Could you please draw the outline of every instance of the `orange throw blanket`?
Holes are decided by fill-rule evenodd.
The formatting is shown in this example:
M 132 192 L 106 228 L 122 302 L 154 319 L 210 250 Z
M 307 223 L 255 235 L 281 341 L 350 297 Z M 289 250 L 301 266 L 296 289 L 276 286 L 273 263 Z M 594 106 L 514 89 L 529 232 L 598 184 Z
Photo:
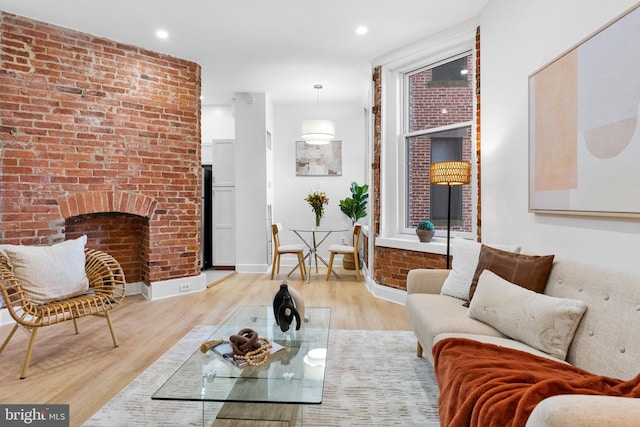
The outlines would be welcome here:
M 529 416 L 537 404 L 547 397 L 565 394 L 578 394 L 640 397 L 640 375 L 628 381 L 595 375 L 572 366 L 517 350 L 460 338 L 449 338 L 438 342 L 433 348 L 435 371 L 440 390 L 439 407 L 440 420 L 443 427 L 492 426 L 524 426 Z

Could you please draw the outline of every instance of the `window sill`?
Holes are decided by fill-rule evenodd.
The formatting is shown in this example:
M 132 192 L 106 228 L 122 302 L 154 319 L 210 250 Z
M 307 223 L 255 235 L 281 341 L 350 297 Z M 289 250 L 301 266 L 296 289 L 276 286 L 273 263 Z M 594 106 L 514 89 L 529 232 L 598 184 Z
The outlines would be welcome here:
M 405 250 L 446 255 L 447 251 L 447 241 L 446 237 L 434 237 L 430 242 L 426 243 L 420 242 L 417 236 L 403 235 L 396 235 L 398 236 L 382 237 L 378 237 L 375 241 L 376 246 Z

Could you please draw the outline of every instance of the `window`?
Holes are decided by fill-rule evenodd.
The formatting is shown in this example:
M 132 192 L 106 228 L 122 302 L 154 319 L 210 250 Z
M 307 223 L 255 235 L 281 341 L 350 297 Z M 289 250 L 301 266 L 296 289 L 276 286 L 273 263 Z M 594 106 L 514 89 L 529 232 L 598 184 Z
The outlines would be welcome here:
M 429 173 L 431 163 L 450 160 L 463 160 L 472 161 L 473 154 L 472 131 L 474 96 L 474 80 L 472 71 L 473 57 L 469 52 L 454 58 L 409 72 L 404 75 L 405 99 L 405 127 L 403 132 L 405 159 L 405 211 L 404 228 L 412 229 L 422 220 L 429 219 L 435 224 L 437 229 L 447 229 L 448 198 L 448 187 L 431 185 Z M 452 187 L 451 212 L 451 231 L 472 232 L 472 193 L 470 186 Z

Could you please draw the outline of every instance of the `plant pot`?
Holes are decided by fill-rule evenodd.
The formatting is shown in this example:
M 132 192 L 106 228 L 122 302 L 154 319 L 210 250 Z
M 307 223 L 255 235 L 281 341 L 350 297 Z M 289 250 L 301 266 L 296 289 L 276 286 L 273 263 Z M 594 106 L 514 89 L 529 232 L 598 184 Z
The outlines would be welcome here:
M 353 253 L 348 253 L 350 254 L 344 254 L 343 257 L 343 268 L 347 270 L 355 270 L 355 259 Z
M 418 229 L 417 228 L 416 233 L 421 243 L 422 242 L 430 242 L 433 237 L 435 234 L 435 230 L 424 230 Z

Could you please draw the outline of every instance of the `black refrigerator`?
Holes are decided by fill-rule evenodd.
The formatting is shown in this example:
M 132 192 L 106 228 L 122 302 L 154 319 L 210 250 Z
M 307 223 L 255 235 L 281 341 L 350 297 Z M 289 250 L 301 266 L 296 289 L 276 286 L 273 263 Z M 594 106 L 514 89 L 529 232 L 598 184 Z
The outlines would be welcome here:
M 212 267 L 212 193 L 212 166 L 208 165 L 202 165 L 202 186 L 201 209 L 201 270 L 205 270 Z

